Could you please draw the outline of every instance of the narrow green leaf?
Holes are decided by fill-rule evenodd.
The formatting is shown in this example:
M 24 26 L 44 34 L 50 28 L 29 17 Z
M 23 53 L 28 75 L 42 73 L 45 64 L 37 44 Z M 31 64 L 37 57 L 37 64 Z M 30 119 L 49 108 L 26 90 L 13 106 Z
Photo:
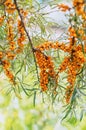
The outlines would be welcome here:
M 36 100 L 36 90 L 34 93 L 33 100 L 33 104 L 35 108 Z

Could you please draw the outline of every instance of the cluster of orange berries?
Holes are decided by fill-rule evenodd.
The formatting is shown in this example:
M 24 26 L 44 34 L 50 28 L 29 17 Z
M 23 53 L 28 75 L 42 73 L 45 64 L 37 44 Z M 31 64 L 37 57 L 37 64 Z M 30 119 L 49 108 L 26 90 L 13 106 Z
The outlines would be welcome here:
M 4 20 L 4 16 L 1 16 L 0 19 L 0 26 L 1 26 Z
M 53 49 L 57 50 L 55 49 L 60 49 L 64 51 L 64 52 L 68 52 L 72 49 L 70 49 L 70 45 L 66 45 L 65 43 L 59 43 L 57 40 L 55 43 L 47 41 L 42 44 L 36 47 L 41 51 Z
M 27 11 L 26 11 L 22 9 L 20 9 L 20 12 L 22 15 L 24 19 L 28 14 Z
M 3 67 L 4 71 L 6 75 L 10 80 L 13 84 L 15 83 L 13 74 L 10 70 L 10 66 L 11 66 L 9 59 L 6 59 L 6 57 L 5 52 L 4 54 L 1 50 L 0 53 L 0 58 L 1 64 Z
M 72 50 L 71 54 L 69 58 L 70 59 L 67 64 L 67 70 L 68 76 L 67 81 L 68 79 L 69 85 L 70 87 L 67 87 L 66 92 L 66 102 L 69 103 L 70 101 L 70 99 L 74 89 L 74 85 L 76 80 L 76 77 L 79 73 L 83 66 L 83 65 L 86 61 L 85 57 L 82 51 L 82 46 L 80 45 L 76 45 L 78 46 L 75 46 Z M 72 90 L 71 92 L 70 90 L 70 94 L 69 92 L 69 88 L 71 88 Z M 68 92 L 69 94 L 68 96 Z
M 85 8 L 86 4 L 85 0 L 73 0 L 73 5 L 76 10 L 76 13 L 81 16 L 82 16 L 83 19 L 86 20 L 86 13 Z M 68 5 L 64 4 L 60 4 L 56 6 L 59 7 L 57 8 L 64 12 L 69 11 L 73 8 L 70 8 Z
M 14 12 L 16 8 L 15 9 L 15 4 L 13 4 L 12 0 L 5 0 L 4 4 L 5 6 L 6 12 L 10 14 L 14 13 Z
M 15 35 L 14 32 L 14 28 L 13 23 L 14 25 L 13 20 L 10 16 L 9 19 L 7 22 L 7 28 L 8 26 L 7 31 L 7 39 L 9 43 L 9 51 L 10 51 L 14 52 L 16 47 L 16 42 L 14 40 Z
M 16 58 L 15 51 L 14 53 L 15 47 L 14 36 L 12 23 L 12 19 L 10 18 L 8 22 L 7 20 L 7 35 L 8 45 L 9 45 L 7 49 L 4 51 L 0 51 L 0 60 L 3 67 L 4 71 L 6 75 L 14 85 L 15 82 L 14 79 L 14 76 L 12 72 L 11 71 L 11 61 L 14 60 L 15 56 Z
M 24 48 L 24 43 L 23 43 L 25 40 L 26 39 L 24 29 L 22 26 L 22 24 L 20 20 L 18 19 L 17 27 L 15 24 L 15 21 L 11 15 L 10 14 L 14 13 L 15 9 L 16 10 L 15 6 L 12 1 L 13 0 L 5 0 L 4 4 L 6 11 L 7 14 L 5 15 L 8 15 L 8 19 L 4 16 L 3 15 L 0 19 L 0 23 L 2 26 L 4 19 L 6 24 L 7 39 L 6 39 L 8 43 L 6 44 L 8 44 L 6 49 L 5 50 L 1 50 L 0 53 L 0 61 L 6 75 L 13 84 L 15 84 L 15 78 L 12 71 L 11 64 L 12 60 L 15 60 L 17 55 L 17 54 L 22 52 Z M 16 33 L 15 35 L 15 27 L 17 28 L 18 32 L 18 36 L 15 37 Z M 20 13 L 23 13 L 25 15 L 27 14 L 23 11 Z
M 84 51 L 86 54 L 86 42 L 85 40 L 84 47 Z
M 77 36 L 76 31 L 74 27 L 69 27 L 68 31 L 69 33 L 70 39 L 72 37 L 76 38 Z M 72 39 L 71 40 L 72 42 Z
M 46 91 L 48 89 L 48 85 L 47 87 L 49 81 L 49 77 L 50 77 L 55 80 L 55 76 L 56 76 L 54 69 L 54 65 L 52 61 L 51 57 L 45 55 L 39 50 L 38 50 L 35 52 L 37 63 L 40 69 L 40 85 L 42 89 L 42 91 Z
M 86 10 L 85 12 L 86 1 L 84 0 L 73 0 L 73 4 L 76 10 L 76 13 L 81 16 L 82 16 L 83 19 L 86 20 Z
M 58 9 L 59 9 L 64 12 L 69 11 L 71 8 L 67 5 L 63 4 L 59 4 L 57 5 Z
M 24 29 L 22 26 L 22 24 L 20 20 L 18 20 L 18 40 L 17 38 L 18 49 L 15 51 L 18 53 L 22 52 L 24 47 L 24 43 L 23 43 L 25 40 L 26 39 Z

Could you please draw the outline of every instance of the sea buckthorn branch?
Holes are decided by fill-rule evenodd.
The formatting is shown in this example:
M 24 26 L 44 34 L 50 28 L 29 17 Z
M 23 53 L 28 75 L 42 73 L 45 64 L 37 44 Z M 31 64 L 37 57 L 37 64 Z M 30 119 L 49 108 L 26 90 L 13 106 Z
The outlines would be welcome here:
M 82 68 L 85 62 L 86 62 L 85 59 L 84 55 L 82 51 L 83 49 L 82 50 L 82 45 L 80 45 L 80 42 L 78 46 L 77 46 L 76 42 L 79 41 L 80 38 L 83 42 L 86 36 L 84 32 L 82 31 L 84 30 L 79 29 L 75 30 L 77 29 L 74 27 L 76 23 L 73 22 L 73 26 L 71 22 L 73 21 L 70 21 L 70 23 L 71 27 L 69 28 L 70 42 L 70 47 L 71 47 L 70 51 L 70 55 L 68 63 L 69 65 L 67 66 L 69 67 L 65 66 L 64 65 L 65 62 L 62 63 L 60 67 L 60 71 L 63 67 L 65 71 L 66 67 L 68 70 L 68 81 L 70 84 L 71 85 L 67 86 L 66 91 L 66 102 L 69 103 L 74 90 L 74 86 L 75 80 L 77 75 L 81 73 L 79 73 L 80 69 L 82 73 L 83 68 L 82 70 Z M 81 1 L 74 0 L 73 3 L 74 7 L 77 11 L 78 12 L 74 12 L 78 15 L 82 16 L 82 19 L 85 19 L 84 15 L 85 13 L 84 9 L 83 11 L 84 7 L 85 1 L 81 0 Z M 68 9 L 69 7 L 65 5 L 61 4 L 60 7 L 62 11 L 66 11 L 69 10 L 70 12 L 70 9 Z M 80 4 L 80 9 L 79 11 L 78 4 Z M 79 34 L 79 35 L 76 33 L 77 31 Z M 80 64 L 80 60 L 81 58 L 81 62 Z M 75 3 L 77 4 L 74 4 Z
M 6 47 L 4 51 L 2 47 L 2 50 L 0 52 L 0 59 L 2 67 L 4 71 L 4 72 L 14 86 L 15 82 L 14 77 L 11 67 L 11 59 L 12 61 L 15 57 L 15 54 L 13 50 L 10 49 L 11 45 L 11 44 L 13 41 L 14 35 L 13 30 L 12 26 L 13 27 L 9 18 L 9 21 L 5 19 L 6 16 L 2 17 L 4 18 L 2 24 L 3 24 L 4 20 L 7 22 L 7 26 L 6 24 L 7 28 L 7 39 L 5 40 L 8 40 L 9 44 L 7 45 L 7 49 Z
M 76 34 L 74 30 L 73 28 L 72 30 L 72 26 L 69 30 L 69 37 L 70 35 L 69 42 L 70 40 L 69 45 L 66 45 L 63 43 L 56 42 L 56 43 L 49 42 L 49 41 L 42 44 L 36 47 L 41 51 L 48 50 L 49 50 L 53 48 L 54 49 L 60 49 L 64 51 L 64 52 L 68 52 L 69 54 L 69 56 L 65 57 L 64 60 L 59 67 L 57 75 L 58 73 L 58 75 L 62 72 L 66 70 L 67 70 L 68 77 L 67 79 L 69 83 L 69 86 L 67 86 L 65 94 L 66 102 L 69 103 L 74 90 L 74 85 L 76 80 L 76 76 L 80 73 L 78 72 L 82 69 L 84 62 L 85 64 L 85 59 L 84 55 L 82 51 L 82 45 L 78 44 L 80 45 L 76 45 L 76 41 L 74 36 L 76 36 Z M 38 62 L 40 70 L 41 70 L 41 65 L 40 67 L 41 62 L 39 62 L 43 60 L 39 59 L 42 57 L 40 55 L 39 57 L 35 56 L 40 60 Z M 47 90 L 49 88 L 45 87 L 44 87 L 45 89 L 43 90 Z M 42 75 L 41 73 L 40 78 Z M 46 69 L 44 70 L 48 69 L 45 67 Z M 41 83 L 40 85 L 42 86 Z M 42 64 L 44 65 L 44 63 Z M 44 66 L 42 67 L 44 68 Z
M 28 31 L 27 30 L 24 23 L 22 13 L 21 15 L 21 10 L 19 8 L 17 4 L 17 2 L 18 1 L 14 0 L 14 4 L 15 4 L 17 10 L 21 20 L 21 23 L 25 31 L 27 36 L 30 43 L 30 45 L 32 49 L 33 52 L 35 49 L 33 46 L 33 44 Z
M 57 50 L 60 49 L 66 52 L 69 52 L 70 49 L 69 48 L 70 48 L 70 46 L 66 46 L 64 43 L 60 43 L 58 41 L 54 43 L 53 42 L 46 41 L 46 42 L 36 47 L 37 49 L 41 50 L 39 51 L 41 53 L 41 55 L 43 55 L 44 56 L 44 54 L 43 51 L 45 51 L 45 50 L 56 49 Z M 48 76 L 47 76 L 47 79 L 49 79 L 49 72 L 46 71 L 49 70 L 49 68 L 47 68 L 49 66 L 47 65 L 48 60 L 46 61 L 46 60 L 43 60 L 43 58 L 41 58 L 42 56 L 36 55 L 36 58 L 37 58 L 37 63 L 38 63 L 40 70 L 40 79 L 43 79 L 43 74 L 41 74 L 41 73 L 44 73 L 44 71 L 42 72 L 41 70 L 42 70 L 42 68 L 45 68 L 45 72 L 47 72 Z M 64 71 L 66 68 L 67 67 L 68 61 L 69 60 L 69 57 L 65 58 L 64 65 L 62 65 L 62 67 L 60 66 L 58 73 L 54 71 L 54 68 L 51 66 L 51 69 L 50 70 L 53 70 L 53 74 L 54 74 L 54 81 L 55 81 L 55 86 L 54 87 L 52 86 L 53 90 L 56 91 L 58 85 L 58 76 L 60 72 Z M 40 86 L 42 86 L 44 88 L 42 89 L 44 91 L 48 90 L 48 87 L 47 87 L 49 82 L 49 80 L 48 80 L 47 85 L 44 83 L 44 81 L 41 80 L 40 82 L 42 81 L 43 84 L 40 83 Z M 47 67 L 43 65 L 46 64 L 47 65 Z M 47 63 L 44 63 L 42 64 L 43 61 Z M 64 66 L 65 66 L 65 69 L 64 69 Z M 45 59 L 47 58 L 48 59 L 45 55 L 46 58 Z M 66 62 L 67 64 L 65 64 Z M 51 77 L 53 77 L 50 75 Z M 42 65 L 42 68 L 41 68 Z M 51 59 L 52 59 L 52 58 Z M 53 63 L 53 62 L 52 62 Z M 41 65 L 40 65 L 41 64 Z M 54 64 L 53 65 L 54 65 Z M 62 68 L 63 68 L 63 69 Z M 44 84 L 45 84 L 45 85 Z
M 66 102 L 69 103 L 70 101 L 70 99 L 73 93 L 74 89 L 74 84 L 72 84 L 76 81 L 72 81 L 75 80 L 77 75 L 81 73 L 79 73 L 80 69 L 82 73 L 83 72 L 82 69 L 83 71 L 83 66 L 85 62 L 85 56 L 83 52 L 83 48 L 82 50 L 83 47 L 81 43 L 79 43 L 79 45 L 76 44 L 79 40 L 80 38 L 82 42 L 83 41 L 85 40 L 81 37 L 84 36 L 84 33 L 82 34 L 83 29 L 81 32 L 81 34 L 78 29 L 76 31 L 76 28 L 72 27 L 70 31 L 71 32 L 72 30 L 71 36 L 76 37 L 73 39 L 77 39 L 75 40 L 75 44 L 72 44 L 73 46 L 72 47 L 71 54 L 72 58 L 71 56 L 72 60 L 70 66 L 72 71 L 69 71 L 69 74 L 68 79 L 69 83 L 72 83 L 71 85 L 67 87 L 66 92 Z M 72 78 L 73 80 L 71 80 L 71 75 L 73 75 Z M 77 31 L 79 34 L 79 35 L 76 33 Z M 81 58 L 81 63 L 80 61 Z M 71 42 L 73 43 L 73 41 Z
M 36 60 L 34 52 L 35 52 L 35 48 L 34 47 L 31 39 L 29 33 L 26 28 L 24 22 L 23 17 L 21 13 L 21 10 L 19 8 L 16 0 L 14 0 L 14 3 L 16 7 L 16 11 L 17 10 L 21 20 L 21 23 L 28 38 L 30 46 L 31 46 L 32 51 L 33 55 L 36 68 L 38 80 L 39 80 L 38 72 L 37 63 L 36 65 Z
M 7 50 L 6 48 L 5 52 L 2 52 L 1 50 L 0 54 L 1 64 L 3 67 L 4 71 L 6 75 L 10 80 L 13 84 L 15 84 L 15 80 L 14 82 L 15 77 L 13 75 L 11 71 L 13 70 L 11 70 L 12 64 L 11 66 L 11 61 L 15 59 L 16 60 L 17 55 L 14 54 L 18 53 L 17 54 L 23 51 L 24 47 L 24 44 L 23 43 L 25 39 L 25 31 L 23 26 L 21 20 L 18 20 L 17 29 L 18 27 L 18 37 L 14 39 L 15 36 L 14 33 L 15 35 L 14 30 L 15 23 L 14 25 L 14 20 L 11 15 L 13 13 L 15 13 L 16 9 L 15 5 L 13 4 L 12 0 L 6 0 L 4 3 L 5 8 L 6 12 L 6 16 L 2 17 L 1 20 L 1 24 L 3 23 L 4 17 L 8 17 L 6 18 L 7 26 L 6 24 L 7 28 L 7 39 L 5 40 L 8 40 Z M 22 10 L 20 10 L 21 15 L 26 15 L 26 13 Z

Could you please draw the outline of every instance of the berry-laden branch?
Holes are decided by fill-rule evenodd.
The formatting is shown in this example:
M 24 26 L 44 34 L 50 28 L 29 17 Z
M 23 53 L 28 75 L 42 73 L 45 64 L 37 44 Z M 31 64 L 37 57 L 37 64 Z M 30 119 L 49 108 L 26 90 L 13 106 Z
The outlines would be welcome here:
M 31 47 L 33 55 L 36 68 L 37 73 L 37 77 L 39 81 L 38 70 L 36 60 L 34 52 L 37 50 L 34 48 L 34 47 L 31 39 L 29 33 L 26 28 L 26 26 L 25 26 L 23 17 L 19 8 L 16 0 L 14 0 L 14 2 L 17 12 L 18 10 L 18 15 L 20 16 L 22 27 L 23 27 L 29 41 L 29 43 Z
M 22 14 L 21 13 L 16 0 L 14 0 L 14 4 L 15 4 L 17 10 L 21 20 L 22 25 L 27 35 L 30 45 L 32 49 L 33 52 L 35 50 L 33 46 L 33 44 L 31 40 L 30 36 L 25 26 Z
M 77 76 L 82 69 L 86 61 L 85 56 L 85 47 L 84 49 L 85 44 L 86 36 L 84 31 L 83 23 L 79 23 L 82 25 L 79 27 L 77 27 L 76 22 L 76 21 L 71 20 L 71 23 L 69 20 L 70 27 L 69 25 L 68 34 L 68 41 L 69 41 L 67 45 L 64 43 L 60 43 L 57 41 L 56 43 L 46 42 L 36 47 L 42 52 L 46 50 L 46 51 L 52 49 L 59 49 L 63 50 L 63 51 L 68 53 L 68 56 L 64 58 L 64 60 L 61 64 L 58 69 L 58 72 L 56 76 L 56 72 L 54 70 L 54 65 L 52 61 L 51 60 L 51 56 L 49 60 L 47 57 L 47 61 L 43 54 L 37 52 L 36 54 L 37 62 L 39 66 L 40 70 L 40 85 L 43 91 L 49 90 L 48 89 L 49 78 L 50 76 L 57 80 L 60 73 L 64 71 L 68 72 L 67 73 L 67 77 L 68 85 L 66 88 L 65 97 L 67 103 L 70 103 L 72 95 L 73 95 L 75 85 Z M 77 14 L 77 17 L 81 16 L 80 17 L 80 20 L 81 18 L 83 22 L 86 18 L 84 14 L 85 14 L 84 8 L 85 4 L 82 0 L 82 1 L 78 3 L 81 5 L 82 12 L 77 9 L 77 11 L 75 10 L 76 6 L 75 4 L 74 6 L 74 2 L 77 3 L 79 2 L 77 1 L 73 1 L 74 8 L 73 6 L 72 9 L 74 9 L 75 13 L 74 16 L 71 12 L 70 13 L 70 17 L 74 17 L 76 16 L 75 14 Z M 69 6 L 62 4 L 59 7 L 60 10 L 65 12 L 67 12 L 66 11 L 71 11 Z M 82 47 L 81 41 L 82 41 L 84 45 Z M 52 69 L 52 76 L 50 73 Z M 48 68 L 48 66 L 49 62 L 50 64 Z M 55 88 L 57 88 L 57 83 L 56 86 Z M 58 81 L 55 82 L 58 83 Z M 78 10 L 78 13 L 77 12 Z M 83 51 L 84 50 L 84 53 Z

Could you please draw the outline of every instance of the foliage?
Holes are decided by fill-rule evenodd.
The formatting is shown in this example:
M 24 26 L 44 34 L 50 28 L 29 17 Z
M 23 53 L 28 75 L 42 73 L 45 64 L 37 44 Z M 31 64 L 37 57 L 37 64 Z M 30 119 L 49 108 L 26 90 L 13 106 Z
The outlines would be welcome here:
M 58 1 L 52 1 L 48 3 L 48 4 L 51 9 L 51 13 L 55 9 L 57 11 L 61 11 L 66 14 L 68 21 L 66 32 L 56 41 L 50 41 L 50 37 L 52 36 L 52 33 L 49 33 L 47 29 L 49 26 L 56 26 L 57 23 L 51 21 L 45 16 L 50 13 L 45 11 L 46 5 L 42 6 L 39 2 L 31 0 L 27 1 L 19 0 L 4 0 L 0 2 L 0 9 L 1 7 L 0 14 L 0 70 L 3 75 L 4 72 L 4 78 L 9 81 L 9 86 L 8 91 L 6 88 L 7 94 L 14 92 L 16 96 L 20 99 L 22 98 L 22 90 L 29 97 L 33 96 L 34 104 L 35 105 L 36 96 L 41 95 L 44 102 L 48 102 L 54 105 L 60 102 L 64 109 L 64 120 L 67 116 L 71 117 L 71 115 L 75 116 L 78 120 L 78 118 L 82 119 L 84 111 L 84 105 L 85 100 L 84 96 L 86 96 L 85 92 L 86 88 L 86 14 L 85 16 L 86 10 L 86 1 L 82 0 L 79 1 L 75 0 L 72 1 L 72 5 L 58 4 Z M 77 109 L 80 109 L 80 117 L 77 117 Z

